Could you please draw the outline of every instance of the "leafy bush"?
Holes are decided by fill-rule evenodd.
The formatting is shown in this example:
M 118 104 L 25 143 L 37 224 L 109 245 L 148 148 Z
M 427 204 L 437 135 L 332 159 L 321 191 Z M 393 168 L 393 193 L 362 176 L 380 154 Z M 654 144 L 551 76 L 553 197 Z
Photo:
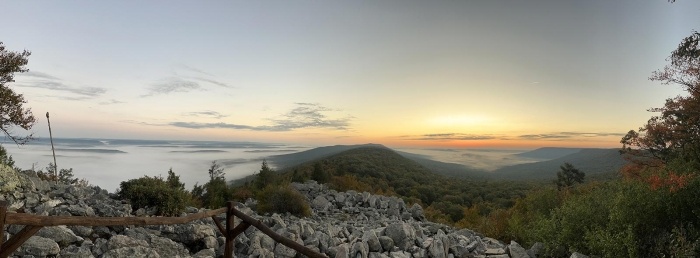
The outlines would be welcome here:
M 259 192 L 257 197 L 258 203 L 257 208 L 259 213 L 284 213 L 288 212 L 294 215 L 306 217 L 311 215 L 311 209 L 305 197 L 295 189 L 288 185 L 272 185 L 267 187 L 266 187 L 260 192 Z
M 182 188 L 172 187 L 161 177 L 153 177 L 145 176 L 141 178 L 128 180 L 120 183 L 120 188 L 118 192 L 120 198 L 129 200 L 134 209 L 149 207 L 153 207 L 157 208 L 156 215 L 170 216 L 177 215 L 183 211 L 189 200 L 189 193 Z
M 49 163 L 49 164 L 46 168 L 46 172 L 42 171 L 43 170 L 35 171 L 38 177 L 43 180 L 48 181 L 52 181 L 60 183 L 69 185 L 73 185 L 85 187 L 89 186 L 89 182 L 85 179 L 74 178 L 73 172 L 73 168 L 65 169 L 60 169 L 60 170 L 57 176 L 54 172 L 56 168 L 53 163 Z
M 556 257 L 563 257 L 574 251 L 606 257 L 678 257 L 697 256 L 700 252 L 700 234 L 695 225 L 700 224 L 700 201 L 697 197 L 700 193 L 700 179 L 690 180 L 682 189 L 671 186 L 656 189 L 642 181 L 614 181 L 596 184 L 592 183 L 573 188 L 568 191 L 557 191 L 553 189 L 539 190 L 518 201 L 507 220 L 509 234 L 518 241 L 527 245 L 536 242 L 545 242 L 547 256 Z

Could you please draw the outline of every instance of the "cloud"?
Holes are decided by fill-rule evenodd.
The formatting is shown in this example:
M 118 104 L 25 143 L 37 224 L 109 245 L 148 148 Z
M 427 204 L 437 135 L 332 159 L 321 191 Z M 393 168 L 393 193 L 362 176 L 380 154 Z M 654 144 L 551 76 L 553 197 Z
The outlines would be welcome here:
M 44 79 L 55 80 L 60 80 L 60 79 L 56 77 L 45 73 L 33 71 L 29 71 L 25 73 L 20 74 L 22 75 L 21 76 L 31 77 Z
M 303 128 L 308 128 L 312 127 L 317 128 L 325 128 L 339 130 L 348 130 L 350 125 L 350 121 L 353 117 L 347 117 L 339 119 L 330 119 L 323 113 L 330 111 L 335 111 L 331 109 L 315 103 L 294 103 L 298 106 L 285 114 L 279 119 L 269 119 L 274 123 L 274 127 L 286 130 L 291 130 Z
M 101 102 L 98 104 L 105 105 L 117 104 L 126 103 L 123 101 L 116 100 L 114 99 L 109 99 L 111 100 Z
M 226 88 L 236 88 L 226 83 L 215 79 L 214 75 L 193 67 L 185 65 L 177 65 L 173 75 L 154 83 L 148 87 L 148 92 L 141 97 L 146 97 L 158 95 L 164 95 L 179 92 L 188 92 L 196 90 L 206 90 L 204 86 L 209 84 Z
M 206 111 L 202 111 L 185 113 L 184 115 L 188 116 L 203 117 L 201 116 L 208 117 L 212 117 L 218 119 L 228 117 L 228 115 L 224 115 L 220 113 L 215 111 L 208 110 Z
M 198 83 L 177 77 L 169 77 L 165 79 L 152 85 L 148 88 L 149 92 L 148 94 L 142 95 L 142 97 L 146 97 L 158 95 L 163 95 L 172 93 L 177 92 L 187 92 L 201 89 L 201 87 Z
M 232 124 L 220 122 L 218 123 L 208 123 L 186 122 L 172 122 L 167 125 L 184 128 L 195 129 L 207 129 L 216 128 L 233 129 L 250 130 L 254 130 L 258 131 L 263 130 L 261 127 L 245 125 Z
M 552 133 L 532 134 L 527 134 L 512 136 L 489 134 L 474 134 L 452 133 L 441 133 L 417 135 L 407 135 L 398 137 L 404 140 L 414 140 L 437 141 L 447 141 L 452 140 L 467 141 L 490 140 L 551 140 L 575 140 L 584 138 L 603 137 L 613 136 L 620 137 L 624 136 L 624 133 L 613 133 L 599 132 L 595 133 L 587 132 L 556 132 Z
M 20 75 L 31 78 L 33 78 L 27 82 L 16 84 L 21 87 L 45 89 L 53 91 L 66 92 L 72 94 L 78 95 L 80 96 L 62 97 L 70 100 L 81 100 L 88 99 L 100 96 L 107 92 L 106 88 L 94 87 L 78 87 L 67 85 L 59 78 L 49 74 L 35 71 L 29 71 Z M 53 97 L 60 97 L 62 96 L 56 96 L 50 95 Z
M 417 140 L 436 141 L 459 140 L 487 140 L 496 139 L 497 137 L 493 135 L 484 134 L 484 135 L 473 134 L 451 133 L 441 133 L 437 134 L 427 134 L 411 136 L 401 136 L 406 140 Z
M 229 85 L 225 83 L 214 80 L 201 77 L 192 77 L 193 79 L 198 80 L 204 82 L 210 83 L 215 85 L 227 88 L 234 88 L 234 87 Z
M 209 73 L 204 71 L 187 65 L 181 64 L 177 66 L 184 70 L 185 70 L 201 74 L 209 76 L 213 76 L 213 74 Z
M 296 103 L 297 107 L 282 115 L 277 119 L 267 119 L 272 123 L 269 125 L 263 125 L 257 126 L 218 122 L 214 123 L 182 122 L 181 121 L 168 123 L 168 125 L 177 127 L 193 129 L 219 128 L 241 130 L 266 131 L 290 131 L 307 128 L 316 128 L 346 131 L 350 129 L 352 117 L 348 117 L 337 119 L 330 119 L 325 113 L 331 111 L 337 111 L 318 104 L 310 103 Z M 195 113 L 210 115 L 219 113 L 211 111 L 206 111 L 202 112 L 192 112 Z
M 517 139 L 534 140 L 556 140 L 569 139 L 582 138 L 605 137 L 612 136 L 621 137 L 625 135 L 625 133 L 619 133 L 597 132 L 553 132 L 555 133 L 534 134 L 530 134 L 520 135 L 515 138 Z

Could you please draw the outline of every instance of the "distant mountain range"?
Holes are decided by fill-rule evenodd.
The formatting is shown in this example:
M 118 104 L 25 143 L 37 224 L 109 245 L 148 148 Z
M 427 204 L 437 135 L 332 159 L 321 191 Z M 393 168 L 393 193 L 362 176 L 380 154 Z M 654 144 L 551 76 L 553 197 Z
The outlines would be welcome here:
M 538 162 L 508 166 L 496 170 L 492 172 L 492 177 L 517 180 L 530 179 L 555 179 L 560 166 L 566 162 L 570 163 L 583 172 L 588 176 L 603 174 L 615 174 L 626 162 L 619 153 L 618 149 L 598 149 L 592 148 L 580 149 L 558 148 L 544 148 L 519 155 L 529 155 L 529 157 L 557 157 L 552 159 Z
M 527 158 L 537 159 L 544 160 L 550 160 L 560 158 L 572 154 L 574 154 L 582 150 L 582 148 L 571 148 L 549 147 L 540 148 L 530 151 L 516 154 L 516 156 Z
M 616 149 L 578 148 L 563 148 L 547 147 L 521 153 L 515 155 L 520 157 L 529 158 L 542 161 L 530 163 L 514 165 L 503 167 L 491 172 L 470 168 L 462 164 L 450 163 L 433 160 L 423 155 L 393 150 L 380 144 L 363 144 L 361 145 L 340 145 L 321 147 L 305 151 L 289 154 L 271 156 L 268 160 L 274 166 L 281 169 L 297 166 L 308 162 L 319 161 L 340 153 L 359 148 L 366 150 L 376 148 L 390 150 L 424 167 L 433 173 L 451 177 L 482 179 L 535 180 L 546 180 L 555 178 L 560 166 L 566 162 L 570 163 L 588 175 L 607 174 L 614 174 L 626 163 Z

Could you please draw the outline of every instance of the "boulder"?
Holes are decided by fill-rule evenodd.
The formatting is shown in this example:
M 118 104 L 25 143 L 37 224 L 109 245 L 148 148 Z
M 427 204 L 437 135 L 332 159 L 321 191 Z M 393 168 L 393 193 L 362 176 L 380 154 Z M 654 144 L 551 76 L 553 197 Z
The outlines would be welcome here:
M 442 230 L 439 230 L 430 246 L 429 245 L 428 251 L 431 257 L 442 258 L 447 258 L 449 251 L 450 242 L 449 239 Z
M 360 241 L 354 243 L 353 244 L 350 251 L 350 257 L 354 258 L 356 257 L 367 258 L 368 256 L 368 248 L 367 243 Z
M 425 219 L 424 213 L 422 208 L 419 204 L 415 203 L 409 210 L 410 213 L 413 219 L 420 221 L 424 221 Z
M 216 257 L 216 251 L 212 248 L 208 249 L 203 249 L 198 252 L 191 257 L 193 258 L 205 258 Z
M 312 207 L 317 210 L 322 211 L 326 211 L 330 205 L 330 202 L 324 197 L 320 195 L 313 199 L 312 203 Z
M 149 247 L 149 245 L 145 240 L 135 239 L 131 237 L 124 235 L 115 235 L 108 240 L 107 245 L 107 250 L 116 249 L 124 247 L 129 247 L 138 246 Z
M 539 256 L 542 252 L 544 248 L 544 244 L 540 242 L 537 242 L 533 244 L 533 245 L 527 252 L 530 257 L 535 258 Z
M 74 243 L 78 242 L 82 242 L 84 239 L 78 236 L 65 226 L 53 226 L 49 227 L 44 227 L 35 234 L 39 236 L 52 239 L 56 242 L 62 247 L 66 247 Z
M 572 258 L 588 258 L 589 256 L 576 252 L 575 252 L 569 257 Z
M 401 222 L 403 223 L 397 223 L 389 225 L 385 230 L 385 235 L 389 237 L 393 240 L 395 246 L 397 246 L 401 250 L 406 250 L 410 247 L 413 246 L 416 239 L 416 235 L 414 229 L 410 224 Z
M 383 250 L 386 251 L 392 251 L 395 246 L 393 239 L 387 236 L 379 236 L 378 238 Z
M 366 230 L 368 231 L 365 231 L 362 237 L 362 241 L 366 243 L 368 246 L 368 250 L 371 252 L 381 252 L 383 248 L 375 232 L 371 230 Z
M 67 247 L 60 250 L 60 256 L 63 257 L 87 258 L 92 258 L 96 257 L 92 254 L 91 250 L 90 245 L 85 245 L 85 244 L 79 247 L 75 245 L 72 245 Z
M 507 252 L 510 256 L 512 258 L 530 258 L 530 256 L 525 249 L 516 242 L 515 241 L 511 241 L 509 245 L 507 247 Z
M 133 247 L 123 247 L 115 249 L 112 249 L 104 253 L 101 257 L 104 258 L 124 258 L 128 257 L 133 258 L 160 258 L 160 255 L 154 250 L 150 248 L 142 246 L 135 246 Z
M 23 243 L 23 244 L 18 251 L 18 254 L 31 256 L 40 257 L 55 256 L 59 254 L 60 248 L 58 243 L 51 239 L 39 236 L 33 236 Z

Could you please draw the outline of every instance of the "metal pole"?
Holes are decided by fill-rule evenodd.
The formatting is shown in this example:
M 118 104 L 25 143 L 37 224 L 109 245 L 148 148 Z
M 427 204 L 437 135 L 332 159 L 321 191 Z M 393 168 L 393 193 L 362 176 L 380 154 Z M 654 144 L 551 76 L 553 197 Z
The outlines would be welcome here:
M 54 162 L 54 175 L 56 182 L 58 179 L 58 169 L 56 161 L 55 151 L 52 137 L 52 133 L 50 123 L 49 116 L 49 112 L 47 112 L 46 115 L 47 120 L 50 134 L 50 139 L 51 143 L 52 151 Z

